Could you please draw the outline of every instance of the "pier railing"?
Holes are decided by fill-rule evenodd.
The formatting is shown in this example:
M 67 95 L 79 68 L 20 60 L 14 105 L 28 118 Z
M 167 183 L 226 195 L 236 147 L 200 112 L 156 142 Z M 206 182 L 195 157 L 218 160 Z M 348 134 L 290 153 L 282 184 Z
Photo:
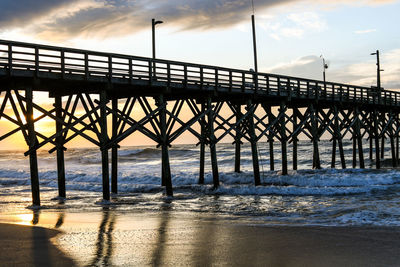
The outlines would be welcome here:
M 0 40 L 0 75 L 15 75 L 45 77 L 49 77 L 68 80 L 107 81 L 114 83 L 127 83 L 154 86 L 166 86 L 171 87 L 229 92 L 243 92 L 264 95 L 289 97 L 309 99 L 318 99 L 328 101 L 337 101 L 396 106 L 400 106 L 400 93 L 386 90 L 379 91 L 373 88 L 293 77 L 220 67 L 149 58 L 110 53 L 97 52 L 84 50 Z

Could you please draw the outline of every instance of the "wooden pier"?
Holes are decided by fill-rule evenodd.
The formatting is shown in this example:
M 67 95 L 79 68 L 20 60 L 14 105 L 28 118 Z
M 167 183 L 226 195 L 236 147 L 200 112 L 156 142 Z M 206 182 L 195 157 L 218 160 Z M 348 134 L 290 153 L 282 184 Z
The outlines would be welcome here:
M 342 169 L 346 167 L 342 139 L 351 138 L 353 142 L 353 167 L 364 168 L 363 139 L 369 139 L 369 158 L 374 161 L 378 170 L 381 166 L 381 160 L 384 156 L 384 139 L 390 140 L 393 167 L 397 166 L 399 157 L 400 107 L 400 93 L 374 88 L 335 83 L 211 66 L 123 55 L 0 40 L 0 118 L 15 124 L 16 128 L 0 137 L 0 141 L 21 131 L 29 149 L 24 154 L 30 158 L 30 166 L 33 204 L 40 205 L 39 174 L 37 159 L 37 150 L 48 144 L 53 146 L 49 152 L 56 153 L 59 196 L 66 197 L 64 155 L 67 143 L 79 135 L 100 148 L 102 164 L 103 199 L 110 200 L 110 192 L 118 193 L 118 153 L 119 143 L 135 132 L 139 132 L 157 143 L 162 152 L 161 185 L 165 186 L 166 194 L 172 197 L 173 189 L 168 150 L 171 144 L 187 131 L 197 138 L 200 151 L 199 183 L 204 184 L 205 148 L 209 145 L 214 188 L 219 187 L 219 178 L 216 145 L 229 135 L 234 140 L 235 154 L 234 171 L 240 173 L 240 153 L 242 141 L 248 141 L 251 145 L 255 187 L 261 185 L 258 143 L 264 137 L 269 145 L 270 169 L 274 170 L 274 142 L 280 142 L 282 157 L 282 176 L 288 173 L 288 145 L 293 146 L 292 169 L 297 170 L 297 146 L 300 135 L 309 139 L 313 157 L 313 168 L 322 168 L 319 153 L 319 139 L 328 137 L 332 143 L 332 156 L 331 167 L 335 169 L 337 148 Z M 55 132 L 50 136 L 45 136 L 35 128 L 35 124 L 44 118 L 51 118 L 55 124 Z M 54 103 L 50 110 L 35 103 L 33 95 L 38 91 L 47 92 Z M 143 115 L 139 120 L 134 110 L 140 109 Z M 192 114 L 189 118 L 181 115 L 184 109 Z M 84 110 L 84 115 L 77 112 L 78 106 Z M 109 167 L 109 153 L 111 149 L 111 171 Z M 42 115 L 34 118 L 34 111 Z

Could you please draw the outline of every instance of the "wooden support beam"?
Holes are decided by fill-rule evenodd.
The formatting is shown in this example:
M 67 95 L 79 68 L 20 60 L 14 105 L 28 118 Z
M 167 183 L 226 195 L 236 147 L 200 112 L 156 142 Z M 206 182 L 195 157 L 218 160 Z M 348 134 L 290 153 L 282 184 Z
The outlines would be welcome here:
M 298 144 L 298 136 L 297 134 L 293 134 L 292 140 L 293 140 L 293 170 L 297 170 L 298 166 L 297 158 Z M 297 108 L 293 108 L 293 133 L 297 129 L 298 123 L 297 118 L 298 120 L 297 113 L 298 112 Z
M 341 160 L 342 169 L 346 169 L 346 164 L 345 162 L 343 146 L 342 141 L 341 129 L 339 123 L 339 114 L 337 106 L 333 106 L 334 112 L 334 126 L 333 145 L 332 158 L 331 167 L 335 169 L 336 151 L 336 140 L 339 146 L 339 152 Z
M 113 113 L 113 116 L 117 116 L 118 114 L 122 114 L 122 117 L 118 118 L 118 122 L 117 127 L 118 131 L 118 135 L 122 134 L 124 132 L 127 121 L 130 117 L 129 116 L 131 113 L 136 101 L 136 98 L 134 97 L 129 97 L 125 102 L 122 111 L 116 110 L 117 112 L 117 114 Z
M 332 118 L 331 120 L 331 115 L 333 114 L 333 110 L 331 109 L 330 108 L 326 114 L 322 108 L 320 111 L 319 109 L 318 115 L 320 115 L 319 121 L 320 119 L 321 123 L 321 124 L 318 130 L 318 136 L 320 137 L 326 132 L 333 134 L 333 130 L 331 129 L 333 122 Z
M 341 128 L 339 124 L 339 116 L 337 106 L 335 106 L 335 112 L 337 115 L 335 121 L 335 128 L 337 132 L 337 137 L 339 138 L 338 140 L 339 152 L 341 160 L 342 169 L 346 169 L 346 164 L 344 152 L 342 140 L 343 136 L 341 133 Z
M 100 119 L 97 113 L 98 112 L 90 113 L 90 111 L 95 109 L 95 108 L 91 100 L 90 95 L 86 94 L 87 104 L 82 94 L 78 94 L 76 99 L 80 99 L 80 101 L 86 112 L 87 115 L 88 113 L 88 118 L 89 118 L 92 131 L 96 134 L 99 140 L 101 139 L 100 135 L 101 135 L 100 131 L 98 129 L 96 124 L 96 120 L 99 121 Z M 88 103 L 90 104 L 91 108 L 88 107 Z
M 298 124 L 297 125 L 296 129 L 294 129 L 288 139 L 290 140 L 292 139 L 293 141 L 293 136 L 297 136 L 301 133 L 305 134 L 308 138 L 312 139 L 312 138 L 311 134 L 306 131 L 308 130 L 309 132 L 311 127 L 310 127 L 308 122 L 307 121 L 310 116 L 310 110 L 309 108 L 305 111 L 304 115 L 297 109 L 293 111 L 296 113 L 296 117 L 298 118 L 300 123 Z
M 208 113 L 208 130 L 211 159 L 213 178 L 214 189 L 219 187 L 219 177 L 218 166 L 216 150 L 216 139 L 214 131 L 214 110 L 210 110 L 212 111 Z M 211 97 L 207 97 L 207 109 L 212 109 L 211 100 L 212 102 Z
M 368 128 L 369 132 L 368 130 L 369 146 L 369 156 L 371 162 L 373 159 L 373 133 L 372 133 L 373 131 L 370 125 Z M 373 119 L 370 117 L 372 116 L 372 112 L 371 112 L 369 117 L 370 123 Z
M 365 128 L 365 130 L 364 135 L 368 134 L 369 148 L 369 158 L 371 163 L 373 160 L 373 122 L 372 113 L 367 111 L 364 112 L 359 110 L 360 114 L 362 118 L 360 119 L 363 121 Z
M 34 125 L 33 112 L 33 89 L 29 87 L 25 90 L 26 94 L 26 116 L 28 135 L 28 141 L 29 149 L 32 149 L 32 151 L 29 155 L 30 169 L 31 181 L 32 201 L 34 206 L 40 206 L 40 198 L 39 177 L 36 146 L 37 142 Z
M 159 118 L 160 140 L 162 151 L 162 183 L 166 188 L 166 196 L 173 196 L 172 181 L 171 173 L 170 168 L 169 155 L 168 146 L 169 142 L 167 132 L 166 108 L 163 95 L 159 95 L 158 100 L 156 103 L 159 107 L 162 107 L 159 114 Z
M 396 139 L 396 161 L 398 165 L 399 159 L 399 146 L 400 148 L 399 144 L 400 146 L 399 141 L 399 137 L 397 134 Z
M 273 144 L 274 140 L 273 137 L 273 133 L 272 128 L 269 132 L 268 137 L 269 148 L 270 164 L 270 170 L 273 171 L 274 171 L 274 151 Z M 274 119 L 274 117 L 271 111 L 271 106 L 264 106 L 264 108 L 268 115 L 268 124 L 271 125 Z
M 286 112 L 286 103 L 282 101 L 280 104 L 280 107 L 279 112 L 281 116 L 280 123 L 281 146 L 282 152 L 282 175 L 287 175 L 288 173 L 288 169 L 287 150 L 287 145 L 286 126 L 285 114 Z
M 361 125 L 359 108 L 357 107 L 355 107 L 354 112 L 355 119 L 357 120 L 355 126 L 356 137 L 358 146 L 358 152 L 359 156 L 360 168 L 363 169 L 365 168 L 364 157 L 362 141 L 361 129 Z
M 240 173 L 240 164 L 241 158 L 240 160 L 241 152 L 241 130 L 239 126 L 239 125 L 236 126 L 235 145 L 235 161 L 234 172 L 239 173 Z M 238 104 L 236 106 L 235 116 L 236 114 L 236 123 L 239 123 L 243 115 L 241 111 L 241 106 L 242 105 Z
M 395 141 L 393 127 L 394 124 L 391 123 L 389 127 L 390 142 L 391 146 L 392 165 L 395 169 L 396 168 L 398 164 L 396 156 Z M 389 113 L 389 117 L 390 121 L 393 117 L 394 118 L 392 109 L 391 111 L 390 109 Z
M 115 111 L 106 107 L 107 110 L 118 117 L 129 125 L 130 127 L 122 132 L 120 131 L 117 136 L 108 142 L 107 148 L 111 148 L 112 146 L 117 144 L 122 141 L 126 138 L 131 134 L 137 130 L 139 131 L 152 140 L 159 143 L 160 136 L 155 134 L 143 126 L 155 118 L 161 109 L 163 107 L 158 107 L 157 109 L 153 110 L 149 113 L 143 118 L 139 122 L 131 118 L 127 114 L 123 114 L 118 109 L 116 113 Z
M 206 121 L 204 116 L 200 121 L 200 125 L 201 129 L 200 128 L 201 133 L 200 146 L 200 154 L 199 179 L 198 183 L 200 184 L 204 184 L 205 172 L 204 174 L 205 166 L 205 147 L 207 138 L 206 135 L 207 130 L 206 127 Z M 201 106 L 201 111 L 202 113 L 205 112 L 206 106 L 205 108 L 205 103 L 202 103 Z
M 376 109 L 373 111 L 374 129 L 375 149 L 376 165 L 376 169 L 380 169 L 381 166 L 380 161 L 380 157 L 379 140 L 379 132 L 378 134 L 379 126 L 377 116 L 378 116 L 378 112 Z
M 334 135 L 332 142 L 332 153 L 331 164 L 331 168 L 335 168 L 336 162 L 336 145 L 337 141 L 335 136 Z
M 253 163 L 253 169 L 255 187 L 261 184 L 260 179 L 259 163 L 257 145 L 257 139 L 255 133 L 254 123 L 254 119 L 253 115 L 254 111 L 251 100 L 247 100 L 247 109 L 248 111 L 253 110 L 252 114 L 249 114 L 247 121 L 249 129 L 249 133 L 251 142 L 252 159 Z
M 179 136 L 187 130 L 199 139 L 201 139 L 201 136 L 195 130 L 190 127 L 208 114 L 211 110 L 206 110 L 205 112 L 196 114 L 195 116 L 188 121 L 187 122 L 183 122 L 183 121 L 179 119 L 178 114 L 175 115 L 171 113 L 167 110 L 166 112 L 172 117 L 173 117 L 175 122 L 181 123 L 181 127 L 180 127 L 174 131 L 170 136 L 169 134 L 169 144 L 179 137 Z
M 6 106 L 8 100 L 9 94 L 10 93 L 6 93 L 3 99 L 3 101 L 0 107 L 0 120 L 2 116 Z M 1 96 L 1 92 L 0 94 Z
M 331 164 L 331 168 L 335 168 L 336 162 L 336 146 L 338 137 L 337 136 L 336 123 L 338 120 L 336 111 L 335 107 L 333 107 L 334 111 L 334 117 L 333 119 L 334 123 L 333 127 L 332 142 L 332 151 Z
M 21 128 L 21 131 L 27 144 L 29 144 L 29 137 L 27 131 L 28 130 L 24 127 L 21 127 L 23 125 L 20 113 L 12 96 L 10 91 L 6 91 L 9 95 L 9 101 L 14 112 L 15 116 L 17 120 L 14 123 L 20 126 Z M 27 112 L 24 106 L 21 102 L 19 102 L 22 113 L 26 116 Z M 32 105 L 32 111 L 34 105 L 32 101 L 32 99 L 29 99 L 31 107 Z M 19 95 L 18 91 L 14 89 L 15 95 Z M 39 148 L 32 147 L 32 149 L 38 150 L 37 149 Z M 4 118 L 6 114 L 3 114 Z M 26 98 L 26 102 L 29 102 L 28 101 Z M 26 103 L 26 104 L 27 106 L 28 104 Z
M 60 134 L 55 140 L 56 144 L 57 158 L 57 169 L 58 183 L 58 187 L 59 197 L 65 198 L 66 196 L 65 179 L 65 169 L 64 150 L 63 145 L 64 147 L 64 138 L 62 134 Z M 62 98 L 59 94 L 55 96 L 55 101 L 54 106 L 56 110 L 55 111 L 55 115 L 63 121 L 64 117 L 62 111 Z M 62 132 L 63 128 L 63 123 L 60 121 L 56 120 L 56 132 Z
M 390 135 L 391 151 L 392 161 L 392 165 L 395 169 L 396 168 L 398 164 L 397 163 L 396 155 L 395 144 L 394 136 L 392 135 Z
M 352 138 L 352 167 L 355 168 L 356 168 L 357 164 L 357 160 L 356 157 L 357 151 L 356 136 L 355 131 L 353 131 Z
M 399 133 L 397 131 L 400 127 L 399 114 L 397 114 L 395 115 L 396 119 L 396 125 L 397 129 L 393 132 L 395 132 L 396 142 L 396 162 L 398 165 L 399 161 L 400 145 L 399 140 Z
M 107 124 L 107 117 L 106 106 L 108 101 L 107 98 L 107 94 L 105 88 L 99 92 L 100 98 L 100 120 L 99 120 L 101 135 L 100 144 L 102 163 L 102 173 L 103 195 L 103 200 L 110 200 L 110 193 L 109 172 L 109 163 L 108 150 L 106 147 L 108 141 Z
M 386 116 L 385 111 L 382 111 L 380 120 L 382 124 L 383 129 L 382 127 L 381 138 L 381 159 L 384 159 L 385 153 L 385 133 L 386 129 L 384 129 L 384 127 L 386 123 Z
M 183 100 L 180 100 L 176 101 L 174 106 L 172 112 L 168 112 L 169 118 L 167 122 L 167 136 L 171 136 L 171 133 L 173 129 L 175 124 L 178 120 L 179 119 L 178 117 L 181 110 L 185 101 Z M 183 125 L 185 123 L 180 122 L 183 127 Z M 193 117 L 192 120 L 194 119 Z M 194 121 L 196 121 L 195 119 Z M 183 131 L 185 131 L 184 129 Z
M 111 151 L 112 149 L 111 156 L 111 192 L 115 194 L 119 193 L 118 192 L 118 145 L 116 144 L 112 146 Z M 119 125 L 117 113 L 118 109 L 118 99 L 114 97 L 113 99 L 112 97 L 112 109 L 115 113 L 112 113 L 112 137 L 113 139 L 117 137 L 118 131 L 118 125 Z
M 63 132 L 58 132 L 47 138 L 35 147 L 38 149 L 46 144 L 50 142 L 55 138 L 56 138 L 64 132 L 64 139 L 66 136 L 66 134 L 69 129 L 73 130 L 75 132 L 94 144 L 100 146 L 100 143 L 89 136 L 83 133 L 84 130 L 79 130 L 73 127 L 77 124 L 80 123 L 84 125 L 86 124 L 82 121 L 87 117 L 91 114 L 91 113 L 96 112 L 99 107 L 92 110 L 87 114 L 84 115 L 78 119 L 77 119 L 73 122 L 70 120 L 67 122 L 55 116 L 38 105 L 34 104 L 32 104 L 34 108 L 45 114 L 49 117 L 57 121 L 60 121 L 65 126 L 62 131 Z M 24 153 L 27 155 L 33 151 L 31 149 Z M 74 114 L 68 113 L 68 114 L 71 118 Z M 92 125 L 86 125 L 85 129 L 86 129 Z M 63 112 L 67 112 L 66 108 Z M 25 100 L 26 102 L 26 98 L 22 98 Z M 66 143 L 66 140 L 63 142 Z
M 313 153 L 313 168 L 317 169 L 321 169 L 320 161 L 319 156 L 319 148 L 318 143 L 319 139 L 318 132 L 318 126 L 317 121 L 318 111 L 314 107 L 312 103 L 310 107 L 311 111 L 311 123 L 312 131 Z

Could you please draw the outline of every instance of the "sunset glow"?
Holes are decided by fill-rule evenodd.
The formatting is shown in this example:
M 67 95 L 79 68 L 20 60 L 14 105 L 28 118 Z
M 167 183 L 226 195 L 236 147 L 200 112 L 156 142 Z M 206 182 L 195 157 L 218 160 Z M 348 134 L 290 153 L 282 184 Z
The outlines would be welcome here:
M 253 67 L 250 16 L 252 12 L 251 1 L 186 1 L 184 5 L 179 1 L 129 1 L 87 0 L 61 1 L 41 1 L 33 6 L 30 1 L 23 1 L 26 5 L 9 0 L 2 2 L 0 14 L 0 39 L 25 41 L 149 57 L 151 53 L 151 18 L 161 19 L 165 22 L 157 27 L 157 57 L 166 59 L 243 69 L 247 70 Z M 369 87 L 376 84 L 376 73 L 375 58 L 369 54 L 380 48 L 382 65 L 382 84 L 385 89 L 400 90 L 399 78 L 400 44 L 397 12 L 400 8 L 400 2 L 396 0 L 346 0 L 333 2 L 300 0 L 275 1 L 255 0 L 255 8 L 259 62 L 259 71 L 315 79 L 322 79 L 321 54 L 328 62 L 327 80 L 336 82 L 360 85 Z M 38 131 L 46 135 L 54 131 L 54 121 L 46 116 L 35 125 Z M 48 109 L 52 109 L 52 100 L 44 93 L 35 93 L 35 101 Z M 123 141 L 127 145 L 149 144 L 148 140 L 140 134 Z M 2 141 L 2 149 L 15 145 L 24 146 L 24 140 L 16 142 L 15 137 Z M 2 126 L 1 132 L 13 129 L 13 125 L 5 122 L 3 118 L 0 122 Z M 184 143 L 191 143 L 192 139 L 190 135 L 178 141 Z M 68 146 L 85 145 L 85 142 L 74 141 Z M 43 114 L 35 110 L 35 118 Z

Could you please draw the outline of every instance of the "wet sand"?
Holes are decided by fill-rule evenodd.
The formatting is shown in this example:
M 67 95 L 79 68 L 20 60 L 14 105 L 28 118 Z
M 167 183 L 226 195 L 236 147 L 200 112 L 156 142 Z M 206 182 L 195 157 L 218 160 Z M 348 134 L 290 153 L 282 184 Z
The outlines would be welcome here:
M 0 240 L 1 244 L 0 249 L 0 266 L 75 266 L 73 260 L 68 258 L 63 252 L 50 242 L 50 238 L 54 237 L 61 232 L 40 227 L 5 224 L 0 224 Z
M 400 266 L 400 228 L 378 227 L 327 227 L 250 225 L 247 221 L 228 219 L 210 215 L 179 214 L 166 212 L 154 213 L 120 213 L 109 210 L 103 212 L 86 214 L 79 213 L 62 215 L 63 221 L 61 228 L 64 233 L 57 235 L 58 231 L 35 227 L 0 225 L 0 241 L 3 245 L 0 249 L 0 266 L 24 265 L 48 266 L 53 265 L 70 266 L 74 263 L 64 255 L 69 255 L 78 265 L 85 266 L 101 265 L 108 266 Z M 43 225 L 53 225 L 61 220 L 52 213 L 41 215 Z M 53 237 L 59 249 L 48 240 Z

